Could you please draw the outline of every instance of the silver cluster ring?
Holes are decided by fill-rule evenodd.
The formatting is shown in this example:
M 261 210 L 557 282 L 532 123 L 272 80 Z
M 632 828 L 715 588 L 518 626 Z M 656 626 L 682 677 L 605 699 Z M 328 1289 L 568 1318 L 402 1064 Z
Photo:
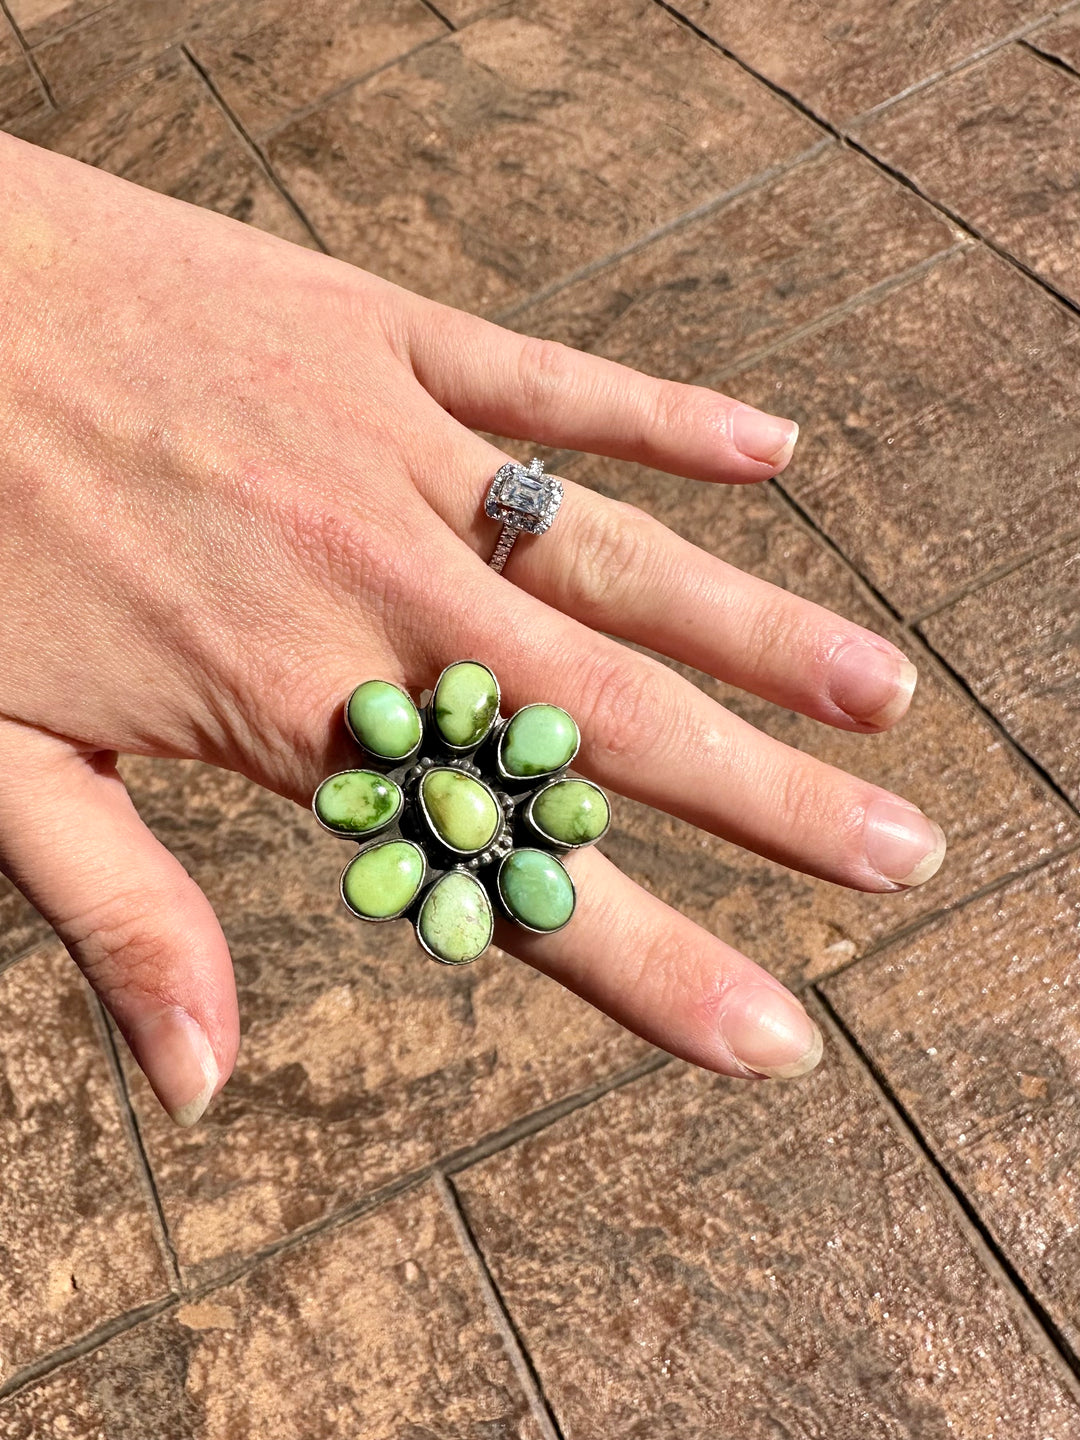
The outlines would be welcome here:
M 484 504 L 485 513 L 489 518 L 501 522 L 502 527 L 489 566 L 497 572 L 501 572 L 517 537 L 522 531 L 536 535 L 544 534 L 553 521 L 563 499 L 563 486 L 561 480 L 544 472 L 544 461 L 534 456 L 526 467 L 515 461 L 500 466 L 490 484 Z

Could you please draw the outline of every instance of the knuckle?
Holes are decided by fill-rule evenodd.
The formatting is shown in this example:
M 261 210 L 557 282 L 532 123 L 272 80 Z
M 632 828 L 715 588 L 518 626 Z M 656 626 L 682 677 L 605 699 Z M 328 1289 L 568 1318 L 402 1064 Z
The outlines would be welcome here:
M 622 501 L 612 500 L 600 505 L 581 506 L 576 517 L 574 550 L 565 585 L 576 613 L 583 617 L 607 613 L 629 585 L 637 588 L 649 585 L 654 568 L 662 525 L 644 510 Z
M 633 661 L 614 659 L 593 665 L 583 690 L 591 698 L 586 700 L 588 741 L 591 753 L 618 765 L 654 759 L 679 743 L 691 728 L 687 706 L 675 678 L 658 662 L 639 656 Z
M 651 402 L 646 408 L 646 442 L 652 442 L 660 435 L 700 434 L 705 423 L 715 423 L 716 398 L 714 393 L 705 389 L 673 381 L 658 380 Z
M 535 336 L 526 336 L 523 340 L 518 353 L 518 382 L 523 402 L 543 415 L 550 402 L 564 394 L 572 379 L 577 352 L 561 342 Z
M 303 495 L 295 495 L 279 503 L 277 517 L 288 553 L 307 575 L 335 596 L 363 596 L 366 601 L 385 599 L 390 590 L 394 548 L 384 543 L 382 527 L 377 521 L 363 521 L 355 514 Z
M 823 829 L 828 830 L 830 817 L 833 807 L 819 779 L 807 765 L 794 758 L 780 765 L 774 780 L 775 810 L 785 830 L 794 838 L 809 834 L 820 835 Z
M 108 997 L 111 1007 L 123 1006 L 126 999 L 163 998 L 162 982 L 167 972 L 170 944 L 162 928 L 152 896 L 141 894 L 137 896 L 115 895 L 101 905 L 58 926 L 59 933 L 94 990 Z

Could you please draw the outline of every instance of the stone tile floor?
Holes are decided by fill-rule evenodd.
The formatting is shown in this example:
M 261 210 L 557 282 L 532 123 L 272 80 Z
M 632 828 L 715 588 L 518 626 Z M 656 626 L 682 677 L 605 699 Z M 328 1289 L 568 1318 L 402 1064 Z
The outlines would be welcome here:
M 691 676 L 764 729 L 911 796 L 944 823 L 952 845 L 940 875 L 911 895 L 867 897 L 792 873 L 626 801 L 603 849 L 637 879 L 801 988 L 828 1036 L 822 1067 L 797 1085 L 749 1088 L 667 1060 L 547 980 L 498 952 L 461 974 L 420 963 L 409 933 L 358 928 L 336 899 L 340 847 L 289 804 L 202 766 L 126 763 L 142 813 L 203 884 L 223 919 L 237 967 L 245 1036 L 237 1076 L 193 1132 L 167 1123 L 58 944 L 9 886 L 0 897 L 0 1437 L 393 1437 L 917 1440 L 1076 1440 L 1080 1435 L 1080 386 L 1080 7 L 1029 0 L 837 0 L 832 4 L 417 0 L 0 0 L 0 123 L 29 139 L 362 265 L 428 295 L 656 373 L 718 387 L 802 421 L 800 453 L 778 484 L 725 492 L 593 456 L 551 455 L 553 467 L 649 509 L 715 553 L 889 634 L 921 668 L 914 707 L 892 736 L 845 735 Z

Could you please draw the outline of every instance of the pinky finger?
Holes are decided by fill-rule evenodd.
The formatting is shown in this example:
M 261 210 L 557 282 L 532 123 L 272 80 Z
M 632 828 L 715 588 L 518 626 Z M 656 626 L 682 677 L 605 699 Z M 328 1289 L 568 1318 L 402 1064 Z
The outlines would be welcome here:
M 84 756 L 60 738 L 10 722 L 0 721 L 0 867 L 49 921 L 109 1011 L 164 1108 L 179 1125 L 194 1125 L 231 1072 L 238 1045 L 238 1013 L 230 956 L 223 933 L 208 900 L 174 856 L 152 834 L 137 813 L 109 755 Z
M 529 932 L 500 919 L 494 939 L 500 947 L 552 977 L 644 1039 L 678 1057 L 715 1072 L 743 1078 L 795 1078 L 815 1068 L 823 1051 L 820 1031 L 795 996 L 758 965 L 639 886 L 595 848 L 572 851 L 564 860 L 579 894 L 573 918 L 565 928 L 546 936 Z

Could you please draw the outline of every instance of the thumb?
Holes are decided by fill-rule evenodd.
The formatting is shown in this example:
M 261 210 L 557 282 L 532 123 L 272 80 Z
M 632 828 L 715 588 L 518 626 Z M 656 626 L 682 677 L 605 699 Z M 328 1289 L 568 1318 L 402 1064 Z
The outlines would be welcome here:
M 176 858 L 152 834 L 136 812 L 110 753 L 84 754 L 60 738 L 10 721 L 0 721 L 0 867 L 54 928 L 115 1021 L 164 1108 L 180 1125 L 193 1125 L 230 1074 L 238 1046 L 238 1018 L 234 979 L 227 944 L 210 903 Z

